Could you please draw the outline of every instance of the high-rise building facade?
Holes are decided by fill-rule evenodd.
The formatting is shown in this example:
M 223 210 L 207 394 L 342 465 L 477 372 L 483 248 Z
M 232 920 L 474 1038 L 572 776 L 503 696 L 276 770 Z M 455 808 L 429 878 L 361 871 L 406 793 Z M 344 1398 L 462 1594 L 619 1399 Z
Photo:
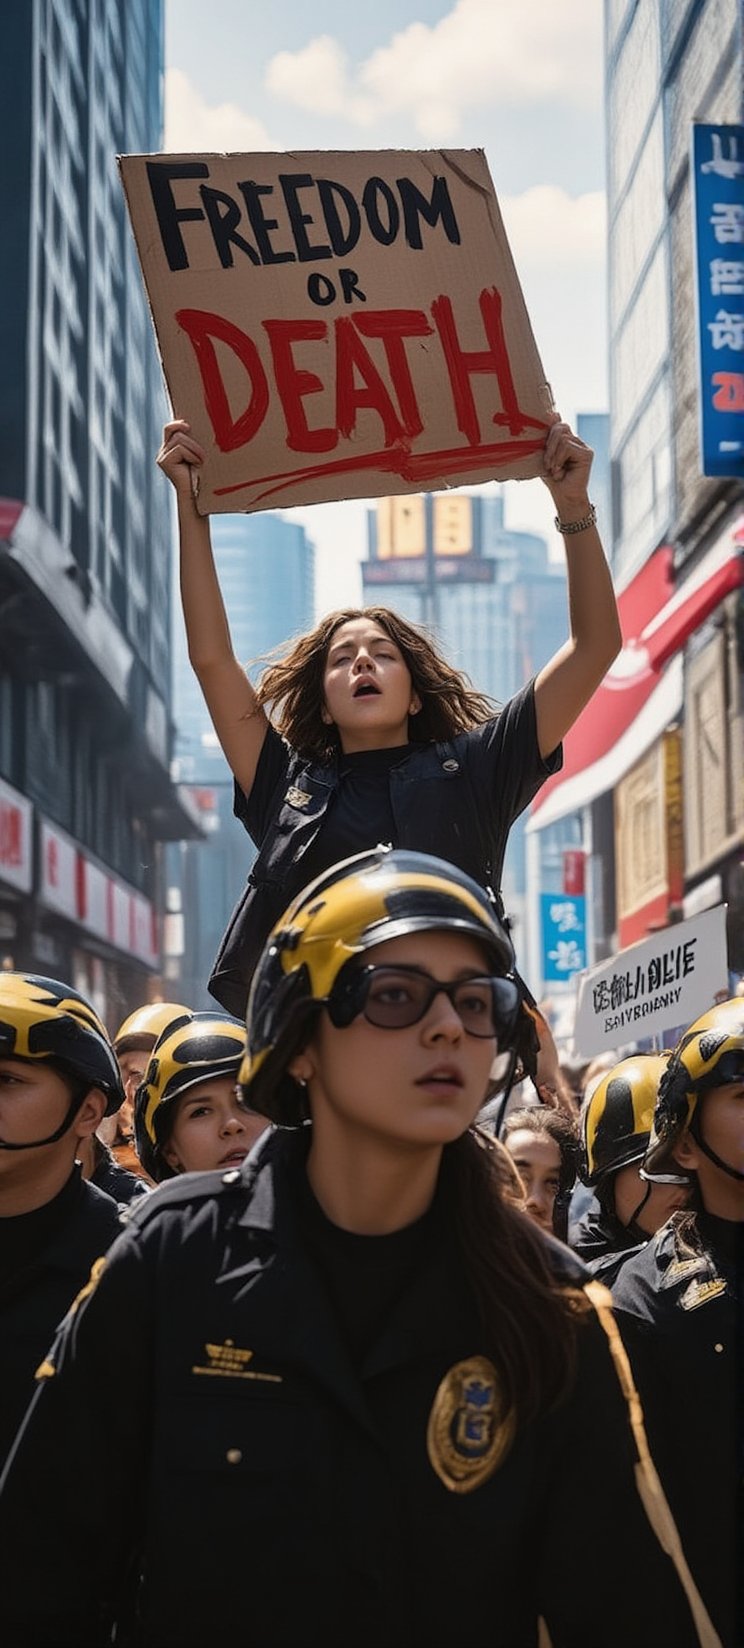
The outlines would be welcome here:
M 199 1009 L 215 1008 L 206 987 L 218 944 L 255 856 L 249 837 L 232 815 L 233 781 L 214 734 L 199 685 L 188 659 L 181 612 L 174 614 L 174 710 L 178 777 L 187 787 L 206 824 L 206 839 L 170 848 L 167 855 L 170 911 L 180 919 L 171 924 L 177 936 L 166 965 L 170 993 Z M 314 606 L 314 549 L 303 528 L 273 513 L 212 516 L 211 529 L 216 565 L 236 652 L 254 681 L 259 673 L 263 656 L 312 625 Z
M 194 822 L 170 782 L 170 508 L 167 487 L 153 465 L 166 405 L 149 316 L 117 172 L 116 153 L 158 149 L 162 134 L 162 0 L 12 0 L 3 9 L 4 92 L 0 118 L 2 139 L 0 274 L 4 302 L 0 314 L 0 623 L 0 947 L 5 963 L 72 978 L 93 996 L 110 1023 L 155 987 L 159 967 L 158 840 L 194 831 Z
M 467 674 L 478 690 L 502 704 L 529 680 L 565 640 L 567 621 L 564 568 L 549 560 L 546 541 L 538 535 L 505 527 L 503 497 L 454 492 L 382 499 L 368 517 L 369 560 L 361 564 L 365 604 L 390 606 L 407 618 L 428 627 L 449 661 Z M 512 826 L 505 862 L 502 891 L 520 953 L 524 937 L 526 878 L 523 818 Z
M 705 279 L 722 283 L 720 330 L 728 332 L 729 291 L 744 296 L 744 180 L 738 207 L 726 205 L 731 177 L 744 178 L 744 13 L 739 0 L 605 0 L 605 31 L 612 518 L 611 554 L 623 625 L 625 650 L 566 743 L 565 772 L 547 788 L 530 824 L 542 828 L 580 808 L 585 822 L 585 847 L 600 869 L 604 895 L 595 906 L 596 959 L 715 903 L 728 905 L 728 963 L 733 975 L 744 974 L 744 696 L 742 633 L 744 477 L 742 440 L 731 442 L 731 459 L 713 474 L 701 451 L 701 417 L 714 384 L 704 385 L 700 367 L 701 324 L 693 199 L 692 129 L 711 126 L 735 128 L 724 143 L 708 137 L 704 172 L 720 182 L 710 222 L 718 247 Z M 744 335 L 735 326 L 730 334 L 740 361 Z

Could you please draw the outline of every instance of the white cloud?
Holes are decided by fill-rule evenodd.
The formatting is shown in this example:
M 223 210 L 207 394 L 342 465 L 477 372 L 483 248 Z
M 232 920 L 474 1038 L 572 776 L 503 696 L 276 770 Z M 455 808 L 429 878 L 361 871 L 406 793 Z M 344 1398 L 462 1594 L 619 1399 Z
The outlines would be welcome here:
M 517 196 L 500 198 L 500 205 L 509 241 L 517 268 L 529 265 L 539 266 L 547 274 L 558 266 L 563 270 L 575 266 L 577 279 L 591 270 L 603 269 L 606 252 L 606 200 L 603 192 L 593 192 L 573 197 L 559 187 L 539 184 Z
M 377 103 L 356 91 L 350 81 L 347 55 L 334 37 L 323 35 L 312 40 L 303 48 L 295 52 L 286 51 L 276 54 L 268 64 L 265 81 L 267 91 L 304 110 L 324 115 L 337 115 L 361 125 L 370 124 L 377 116 Z
M 247 114 L 232 102 L 210 106 L 181 69 L 168 68 L 165 79 L 165 151 L 176 153 L 242 152 L 270 151 L 281 149 L 283 145 L 269 134 L 262 122 Z
M 354 69 L 339 43 L 329 35 L 319 36 L 299 51 L 278 53 L 267 66 L 266 85 L 269 91 L 310 112 L 341 116 L 359 126 L 367 127 L 394 113 L 408 113 L 425 140 L 440 143 L 456 135 L 463 110 L 498 102 L 503 106 L 534 106 L 547 100 L 583 108 L 598 108 L 601 94 L 601 49 L 602 9 L 597 0 L 459 0 L 435 26 L 412 22 Z

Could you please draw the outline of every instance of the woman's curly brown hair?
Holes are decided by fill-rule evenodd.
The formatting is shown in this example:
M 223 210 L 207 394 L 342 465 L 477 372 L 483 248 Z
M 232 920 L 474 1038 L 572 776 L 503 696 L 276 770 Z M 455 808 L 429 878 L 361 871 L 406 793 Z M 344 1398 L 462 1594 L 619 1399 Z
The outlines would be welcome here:
M 421 709 L 410 721 L 409 735 L 414 742 L 444 741 L 493 717 L 499 706 L 473 688 L 467 677 L 444 660 L 424 630 L 384 607 L 338 609 L 324 617 L 312 631 L 299 637 L 278 661 L 267 664 L 256 691 L 259 705 L 270 706 L 274 725 L 294 750 L 306 758 L 327 759 L 338 747 L 337 729 L 322 722 L 324 672 L 331 639 L 342 623 L 364 618 L 377 623 L 400 650 L 421 703 Z

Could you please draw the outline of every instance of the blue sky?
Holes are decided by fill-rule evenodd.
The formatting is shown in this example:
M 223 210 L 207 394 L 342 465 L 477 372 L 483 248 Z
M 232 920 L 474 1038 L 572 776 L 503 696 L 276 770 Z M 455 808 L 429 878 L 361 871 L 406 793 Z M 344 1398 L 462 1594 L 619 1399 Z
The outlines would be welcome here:
M 547 376 L 564 417 L 606 408 L 602 0 L 380 0 L 357 10 L 345 0 L 261 0 L 166 0 L 166 147 L 176 151 L 283 149 L 481 147 L 487 155 Z M 357 562 L 365 550 L 364 506 L 350 503 L 291 512 L 306 524 L 318 548 L 319 610 L 359 596 Z M 550 531 L 550 499 L 539 481 L 507 484 L 507 518 L 510 524 Z

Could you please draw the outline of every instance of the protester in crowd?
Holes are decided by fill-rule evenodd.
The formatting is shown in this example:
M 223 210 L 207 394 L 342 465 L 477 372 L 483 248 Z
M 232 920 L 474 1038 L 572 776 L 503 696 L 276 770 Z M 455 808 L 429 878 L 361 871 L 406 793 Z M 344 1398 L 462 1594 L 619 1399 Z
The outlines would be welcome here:
M 135 1173 L 120 1165 L 113 1151 L 96 1133 L 79 1142 L 78 1157 L 83 1178 L 113 1198 L 122 1210 L 138 1197 L 147 1194 L 150 1185 L 141 1170 Z
M 577 1117 L 584 1095 L 584 1084 L 586 1073 L 589 1067 L 589 1061 L 576 1054 L 564 1052 L 560 1057 L 560 1068 L 564 1083 L 569 1094 L 574 1113 Z
M 667 1067 L 667 1055 L 636 1054 L 618 1063 L 599 1079 L 582 1107 L 579 1175 L 583 1183 L 594 1191 L 595 1202 L 571 1231 L 571 1244 L 592 1273 L 610 1287 L 628 1258 L 639 1250 L 675 1211 L 688 1203 L 690 1190 L 688 1177 L 679 1170 L 670 1171 L 663 1182 L 654 1182 L 645 1176 L 644 1165 L 660 1081 Z
M 588 1061 L 578 1082 L 579 1112 L 584 1107 L 604 1075 L 627 1055 L 636 1050 L 632 1045 L 624 1049 L 608 1050 Z M 593 1188 L 585 1184 L 579 1176 L 576 1182 L 570 1199 L 568 1217 L 568 1243 L 573 1247 L 579 1226 L 586 1216 L 599 1217 L 599 1205 Z
M 34 1389 L 33 1379 L 60 1321 L 97 1260 L 120 1230 L 119 1209 L 111 1198 L 83 1180 L 75 1159 L 84 1141 L 92 1136 L 104 1113 L 116 1110 L 123 1097 L 115 1058 L 104 1029 L 91 1006 L 68 985 L 60 981 L 13 972 L 0 972 L 0 1462 L 4 1459 Z
M 136 1090 L 144 1075 L 150 1053 L 157 1039 L 169 1022 L 191 1010 L 180 1003 L 158 1001 L 144 1004 L 128 1015 L 119 1028 L 114 1038 L 114 1047 L 123 1081 L 125 1101 L 117 1115 L 104 1122 L 101 1129 L 101 1141 L 112 1153 L 119 1166 L 144 1180 L 144 1172 L 134 1145 L 134 1101 Z
M 443 658 L 423 632 L 386 608 L 351 609 L 333 613 L 299 639 L 264 674 L 256 692 L 234 654 L 212 554 L 208 519 L 198 514 L 193 490 L 205 454 L 183 418 L 167 423 L 157 462 L 177 490 L 182 597 L 189 653 L 235 783 L 235 812 L 260 851 L 216 959 L 209 989 L 227 1010 L 242 1016 L 257 957 L 284 904 L 311 879 L 347 855 L 383 842 L 437 854 L 493 890 L 500 910 L 500 879 L 509 829 L 543 782 L 561 766 L 561 740 L 596 688 L 622 644 L 615 597 L 587 491 L 593 452 L 556 416 L 545 442 L 543 478 L 552 496 L 566 547 L 571 634 L 565 646 L 500 712 Z M 538 1083 L 556 1084 L 539 1062 Z M 553 1045 L 546 1025 L 540 1038 Z
M 226 1169 L 239 1166 L 267 1125 L 266 1118 L 248 1108 L 236 1083 L 246 1045 L 245 1026 L 226 1016 L 208 1013 L 187 1013 L 169 1024 L 156 1042 L 135 1099 L 135 1137 L 138 1154 L 148 1174 L 156 1184 L 184 1172 Z
M 587 1101 L 603 1076 L 611 1070 L 620 1062 L 623 1055 L 621 1050 L 608 1050 L 592 1058 L 586 1065 L 579 1086 L 579 1109 Z
M 247 1102 L 276 1123 L 241 1169 L 178 1179 L 139 1204 L 84 1306 L 64 1324 L 0 1490 L 0 1541 L 7 1574 L 0 1592 L 0 1628 L 13 1647 L 103 1643 L 112 1627 L 129 1643 L 184 1648 L 245 1639 L 277 1648 L 422 1648 L 448 1643 L 487 1648 L 535 1644 L 540 1614 L 558 1648 L 676 1648 L 711 1639 L 695 1590 L 684 1592 L 644 1513 L 636 1481 L 647 1490 L 652 1472 L 612 1360 L 623 1351 L 609 1311 L 582 1291 L 583 1268 L 501 1195 L 502 1166 L 473 1124 L 495 1064 L 508 1069 L 520 1002 L 509 939 L 481 888 L 449 865 L 418 854 L 372 852 L 334 868 L 298 897 L 271 936 L 255 977 L 241 1085 Z M 603 1535 L 614 1560 L 585 1562 L 577 1582 L 576 1529 L 596 1493 L 598 1459 L 602 1468 Z M 663 1502 L 648 1492 L 648 1513 L 664 1517 Z M 237 1583 L 250 1552 L 250 1587 Z
M 507 1118 L 502 1133 L 503 1141 L 514 1161 L 525 1189 L 525 1209 L 529 1217 L 544 1231 L 566 1240 L 568 1202 L 575 1181 L 578 1145 L 578 1128 L 562 1111 L 539 1105 L 513 1112 Z
M 631 1355 L 648 1424 L 649 1437 L 694 1576 L 726 1648 L 741 1648 L 744 1638 L 743 1502 L 744 1384 L 742 1309 L 744 1302 L 744 999 L 734 998 L 702 1015 L 682 1036 L 662 1076 L 644 1168 L 654 1182 L 680 1172 L 689 1176 L 695 1189 L 692 1207 L 675 1213 L 649 1244 L 624 1266 L 613 1289 L 620 1325 Z

